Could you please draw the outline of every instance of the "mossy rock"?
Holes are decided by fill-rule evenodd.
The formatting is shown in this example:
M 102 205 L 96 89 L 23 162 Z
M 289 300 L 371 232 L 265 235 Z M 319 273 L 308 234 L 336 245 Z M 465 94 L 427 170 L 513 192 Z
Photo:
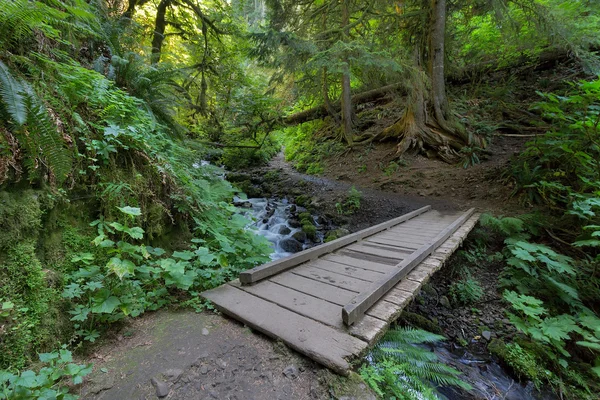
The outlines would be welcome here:
M 507 353 L 506 344 L 500 339 L 492 339 L 489 343 L 487 347 L 488 351 L 493 355 L 497 357 L 502 360 L 505 360 L 507 357 Z
M 295 203 L 300 206 L 304 207 L 310 203 L 310 197 L 307 195 L 300 195 L 295 198 Z
M 305 233 L 308 238 L 314 241 L 315 241 L 317 237 L 316 232 L 317 234 L 317 230 L 315 226 L 310 224 L 304 224 L 302 227 L 302 231 Z
M 313 221 L 312 215 L 308 212 L 303 212 L 298 215 L 298 218 L 301 220 Z
M 443 331 L 437 324 L 425 317 L 421 315 L 415 313 L 409 312 L 405 312 L 401 314 L 401 319 L 407 323 L 415 327 L 434 333 L 441 335 L 445 335 Z

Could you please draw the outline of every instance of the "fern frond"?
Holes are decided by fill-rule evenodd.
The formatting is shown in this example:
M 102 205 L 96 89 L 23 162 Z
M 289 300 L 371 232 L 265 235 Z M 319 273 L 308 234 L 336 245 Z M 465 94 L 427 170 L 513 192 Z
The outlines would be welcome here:
M 399 328 L 388 331 L 383 340 L 383 342 L 395 342 L 401 344 L 411 344 L 434 343 L 445 340 L 445 336 L 438 335 L 433 333 L 418 329 L 410 328 Z
M 50 118 L 44 105 L 30 86 L 24 83 L 26 95 L 27 115 L 26 121 L 28 134 L 26 137 L 27 147 L 30 152 L 30 157 L 43 157 L 46 161 L 50 170 L 54 173 L 58 182 L 63 182 L 67 175 L 71 169 L 71 159 L 61 137 L 60 137 L 56 127 Z M 23 140 L 22 135 L 19 139 L 22 144 Z
M 27 116 L 27 112 L 23 95 L 24 87 L 17 79 L 13 77 L 8 68 L 1 60 L 0 62 L 0 96 L 7 112 L 17 125 L 20 126 L 25 123 Z

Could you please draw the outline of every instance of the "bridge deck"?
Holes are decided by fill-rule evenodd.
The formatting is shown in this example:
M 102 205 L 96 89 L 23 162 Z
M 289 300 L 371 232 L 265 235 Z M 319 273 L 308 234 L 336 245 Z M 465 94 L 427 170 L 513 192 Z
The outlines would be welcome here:
M 239 279 L 201 294 L 221 311 L 253 328 L 282 341 L 296 350 L 339 373 L 346 374 L 351 367 L 350 362 L 361 355 L 380 337 L 427 280 L 459 246 L 477 222 L 478 217 L 471 209 L 466 213 L 443 213 L 426 207 L 401 217 L 297 254 L 242 273 Z

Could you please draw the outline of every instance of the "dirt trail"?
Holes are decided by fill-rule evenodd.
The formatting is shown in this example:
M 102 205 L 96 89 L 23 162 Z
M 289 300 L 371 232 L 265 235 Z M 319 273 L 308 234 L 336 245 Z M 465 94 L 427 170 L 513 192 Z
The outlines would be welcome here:
M 166 310 L 146 315 L 134 321 L 118 333 L 114 339 L 98 347 L 89 361 L 94 362 L 94 371 L 82 390 L 82 399 L 113 400 L 144 399 L 149 400 L 158 398 L 175 399 L 226 399 L 249 400 L 328 399 L 332 398 L 361 399 L 374 399 L 369 390 L 360 382 L 336 377 L 313 362 L 287 349 L 284 345 L 274 342 L 234 321 L 210 312 L 197 313 L 190 311 L 175 312 Z M 332 394 L 330 384 L 335 380 L 345 389 Z

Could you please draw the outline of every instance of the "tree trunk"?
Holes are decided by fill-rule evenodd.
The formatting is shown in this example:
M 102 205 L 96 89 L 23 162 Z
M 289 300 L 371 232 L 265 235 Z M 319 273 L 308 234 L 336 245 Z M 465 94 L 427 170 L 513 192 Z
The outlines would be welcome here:
M 350 72 L 348 55 L 344 55 L 343 61 L 342 84 L 341 106 L 342 112 L 342 131 L 344 139 L 348 144 L 352 144 L 353 138 L 353 114 L 351 98 Z M 343 41 L 347 42 L 349 38 L 349 0 L 341 0 L 342 12 L 342 21 L 341 19 Z
M 155 25 L 153 35 L 151 55 L 151 63 L 154 64 L 158 63 L 160 60 L 162 47 L 164 40 L 165 36 L 164 36 L 167 23 L 166 20 L 166 11 L 172 0 L 161 0 L 157 8 L 156 14 Z
M 431 98 L 434 115 L 437 122 L 444 130 L 451 131 L 446 121 L 448 116 L 449 108 L 446 95 L 444 67 L 445 47 L 446 4 L 446 0 L 431 0 L 431 29 L 429 35 L 429 74 L 431 81 Z
M 453 117 L 450 111 L 446 94 L 444 69 L 445 45 L 446 0 L 425 0 L 424 4 L 429 7 L 428 19 L 425 30 L 423 40 L 416 40 L 415 50 L 415 75 L 412 79 L 414 85 L 411 100 L 402 118 L 382 132 L 381 138 L 399 137 L 400 141 L 398 145 L 397 154 L 401 155 L 410 150 L 426 154 L 428 156 L 436 156 L 449 163 L 458 162 L 460 150 L 467 146 L 485 147 L 485 141 L 477 137 L 470 137 L 461 125 Z M 429 81 L 429 86 L 424 77 L 425 73 Z

